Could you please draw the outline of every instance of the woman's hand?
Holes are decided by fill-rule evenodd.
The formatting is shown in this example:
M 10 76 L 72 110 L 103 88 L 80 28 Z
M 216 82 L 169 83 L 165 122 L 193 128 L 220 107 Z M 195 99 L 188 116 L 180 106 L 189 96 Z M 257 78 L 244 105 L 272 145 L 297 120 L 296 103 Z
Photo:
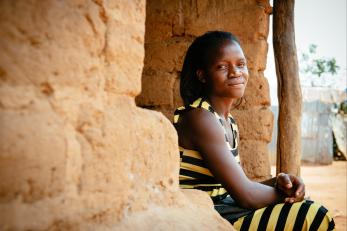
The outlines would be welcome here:
M 282 192 L 286 196 L 285 201 L 285 202 L 290 203 L 299 202 L 303 200 L 305 195 L 305 186 L 301 178 L 299 177 L 288 174 L 282 173 L 280 173 L 277 175 L 275 187 Z

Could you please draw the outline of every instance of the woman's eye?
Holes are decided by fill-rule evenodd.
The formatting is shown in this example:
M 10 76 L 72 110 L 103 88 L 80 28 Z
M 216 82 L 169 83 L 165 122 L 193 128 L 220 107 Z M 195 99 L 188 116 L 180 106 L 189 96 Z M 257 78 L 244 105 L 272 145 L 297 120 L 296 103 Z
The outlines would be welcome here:
M 237 66 L 241 68 L 242 68 L 246 66 L 246 63 L 241 63 Z
M 219 64 L 218 69 L 223 70 L 229 69 L 228 68 L 228 66 L 226 65 L 220 65 Z

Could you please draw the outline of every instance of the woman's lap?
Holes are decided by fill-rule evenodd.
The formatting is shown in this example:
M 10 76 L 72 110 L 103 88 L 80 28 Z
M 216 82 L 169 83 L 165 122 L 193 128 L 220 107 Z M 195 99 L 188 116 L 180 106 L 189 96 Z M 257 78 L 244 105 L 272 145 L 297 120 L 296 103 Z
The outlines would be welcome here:
M 229 206 L 233 208 L 228 209 L 226 205 L 228 203 L 222 203 L 226 206 L 215 204 L 215 208 L 221 215 L 221 216 L 230 221 L 237 230 L 334 230 L 334 222 L 330 213 L 321 205 L 312 201 L 306 200 L 305 201 L 299 202 L 293 204 L 283 203 L 269 206 L 261 209 L 253 210 L 239 210 L 238 207 L 233 204 Z M 243 212 L 247 214 L 240 217 Z
M 255 210 L 246 209 L 239 206 L 236 203 L 230 196 L 228 196 L 222 200 L 217 201 L 219 202 L 214 202 L 214 207 L 221 216 L 226 219 L 232 223 L 238 219 L 239 218 L 249 214 Z

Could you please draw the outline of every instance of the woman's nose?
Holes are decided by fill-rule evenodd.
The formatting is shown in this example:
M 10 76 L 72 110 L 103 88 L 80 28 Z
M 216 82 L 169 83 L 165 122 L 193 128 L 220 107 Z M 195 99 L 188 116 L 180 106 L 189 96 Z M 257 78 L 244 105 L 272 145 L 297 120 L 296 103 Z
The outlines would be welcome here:
M 240 69 L 236 67 L 235 68 L 231 68 L 229 73 L 229 77 L 238 77 L 242 75 L 242 73 Z

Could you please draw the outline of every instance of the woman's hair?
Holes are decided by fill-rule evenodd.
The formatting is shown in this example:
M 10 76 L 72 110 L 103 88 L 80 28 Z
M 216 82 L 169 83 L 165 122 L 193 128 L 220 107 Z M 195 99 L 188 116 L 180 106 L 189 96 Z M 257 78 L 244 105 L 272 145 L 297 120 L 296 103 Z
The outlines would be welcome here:
M 188 105 L 198 98 L 204 96 L 204 89 L 203 84 L 198 78 L 196 73 L 198 69 L 206 70 L 206 69 L 212 60 L 216 55 L 217 50 L 228 41 L 234 43 L 240 44 L 237 38 L 232 34 L 228 32 L 218 31 L 210 31 L 196 38 L 190 46 L 187 51 L 180 76 L 180 93 L 182 98 L 185 105 Z

